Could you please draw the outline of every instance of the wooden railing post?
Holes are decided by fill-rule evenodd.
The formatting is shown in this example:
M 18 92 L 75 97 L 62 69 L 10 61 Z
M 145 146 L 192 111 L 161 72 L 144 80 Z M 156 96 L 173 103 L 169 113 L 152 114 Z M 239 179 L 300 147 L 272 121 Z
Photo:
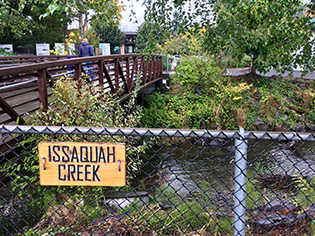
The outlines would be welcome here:
M 144 81 L 143 77 L 144 79 L 144 56 L 141 56 L 140 69 L 140 76 L 142 76 L 142 81 Z
M 156 68 L 157 78 L 161 77 L 160 76 L 160 56 L 157 56 L 156 59 Z
M 114 59 L 114 63 L 115 79 L 115 91 L 116 93 L 119 89 L 119 63 L 118 58 L 116 58 Z
M 105 76 L 110 87 L 111 91 L 112 95 L 113 94 L 115 93 L 115 89 L 109 74 L 107 69 L 105 63 L 103 63 L 103 70 L 105 74 Z
M 129 91 L 131 91 L 132 82 L 130 74 L 129 59 L 129 57 L 127 57 L 126 60 L 126 79 L 128 88 L 126 89 Z
M 75 79 L 77 83 L 78 88 L 79 90 L 82 85 L 81 77 L 82 71 L 82 64 L 80 63 L 73 65 L 75 66 L 75 70 L 74 79 Z
M 48 109 L 48 105 L 47 88 L 47 83 L 46 74 L 46 70 L 38 70 L 37 73 L 38 79 L 38 83 L 39 99 L 40 103 L 42 106 L 44 110 L 46 110 Z
M 160 68 L 159 73 L 159 77 L 162 77 L 163 73 L 163 58 L 161 55 L 160 58 L 159 63 L 160 65 L 159 70 Z
M 103 89 L 104 81 L 104 69 L 103 71 L 104 65 L 103 67 L 104 62 L 103 60 L 99 60 L 98 63 L 98 73 L 99 79 L 98 77 L 99 81 L 99 87 L 100 85 Z
M 150 82 L 152 77 L 153 65 L 153 55 L 152 58 L 148 58 L 148 62 L 150 62 L 146 65 L 148 65 L 148 82 Z
M 156 79 L 157 77 L 157 57 L 155 56 L 152 57 L 153 65 L 153 79 Z
M 131 75 L 131 79 L 130 77 L 131 81 L 131 87 L 132 89 L 134 79 L 134 75 L 135 76 L 137 75 L 138 65 L 138 61 L 137 57 L 133 57 L 133 65 Z M 136 78 L 137 80 L 137 77 Z
M 149 56 L 147 56 L 146 61 L 144 68 L 143 83 L 144 85 L 146 83 L 147 75 L 149 67 L 149 62 L 150 64 L 149 60 Z

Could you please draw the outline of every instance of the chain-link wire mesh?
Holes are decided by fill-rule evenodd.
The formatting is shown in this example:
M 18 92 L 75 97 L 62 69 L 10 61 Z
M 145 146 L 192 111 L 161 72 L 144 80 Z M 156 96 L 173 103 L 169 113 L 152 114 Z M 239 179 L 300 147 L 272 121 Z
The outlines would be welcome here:
M 221 131 L 142 129 L 45 127 L 16 126 L 1 126 L 0 131 L 1 136 L 0 201 L 0 235 L 227 235 L 310 235 L 314 233 L 315 195 L 314 179 L 315 175 L 315 138 L 312 134 L 294 133 L 274 133 Z M 43 142 L 80 142 L 125 143 L 127 156 L 127 175 L 126 186 L 122 187 L 47 186 L 39 186 L 38 143 Z

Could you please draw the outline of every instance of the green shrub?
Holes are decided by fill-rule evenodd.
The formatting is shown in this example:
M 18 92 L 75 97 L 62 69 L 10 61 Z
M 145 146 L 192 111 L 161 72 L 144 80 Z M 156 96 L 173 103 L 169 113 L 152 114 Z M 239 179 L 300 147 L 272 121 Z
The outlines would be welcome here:
M 3 56 L 12 56 L 16 54 L 9 52 L 7 52 L 4 48 L 0 48 L 0 55 Z
M 252 61 L 251 57 L 249 56 L 244 56 L 242 60 L 240 61 L 237 59 L 233 59 L 229 58 L 229 57 L 222 60 L 221 63 L 224 68 L 238 68 L 249 67 L 251 65 Z
M 181 63 L 176 67 L 176 74 L 173 81 L 174 83 L 178 83 L 180 85 L 186 90 L 193 90 L 196 86 L 200 86 L 206 90 L 210 88 L 213 84 L 213 80 L 217 80 L 220 74 L 223 72 L 219 65 L 217 60 L 216 60 L 211 57 L 185 57 L 181 59 Z
M 47 110 L 39 110 L 26 122 L 30 125 L 61 126 L 113 127 L 133 127 L 138 123 L 141 117 L 141 107 L 135 105 L 135 100 L 137 93 L 137 88 L 133 93 L 128 102 L 124 106 L 120 103 L 118 97 L 107 95 L 102 90 L 85 83 L 80 87 L 70 78 L 62 78 L 56 82 L 53 91 L 52 100 Z M 7 176 L 12 177 L 12 192 L 17 193 L 19 198 L 30 198 L 34 200 L 41 211 L 36 214 L 39 219 L 44 214 L 47 204 L 55 204 L 50 200 L 52 195 L 56 198 L 61 195 L 65 195 L 70 199 L 74 201 L 78 201 L 84 197 L 85 199 L 90 198 L 92 203 L 109 188 L 101 187 L 69 186 L 40 186 L 39 179 L 38 144 L 43 141 L 68 141 L 105 142 L 126 142 L 123 138 L 117 137 L 102 137 L 95 135 L 84 136 L 80 135 L 45 135 L 28 135 L 24 141 L 20 142 L 26 150 L 23 157 L 21 154 L 22 163 L 16 161 L 12 163 L 6 162 L 0 172 L 5 171 Z M 126 188 L 128 188 L 130 182 L 143 162 L 139 158 L 139 154 L 143 152 L 147 145 L 144 141 L 136 145 L 128 143 L 126 144 L 127 164 L 127 183 Z M 91 212 L 91 216 L 96 212 Z M 139 86 L 137 82 L 136 88 Z M 34 208 L 32 205 L 28 207 Z
M 201 64 L 205 62 L 198 58 L 188 58 L 186 62 L 182 63 L 177 68 L 176 75 L 171 86 L 171 91 L 165 94 L 157 93 L 153 95 L 149 95 L 145 97 L 145 107 L 141 123 L 142 126 L 155 128 L 194 128 L 198 129 L 202 128 L 215 129 L 237 129 L 241 126 L 248 130 L 254 130 L 261 127 L 256 124 L 256 118 L 260 118 L 265 123 L 264 127 L 269 129 L 278 128 L 288 128 L 295 130 L 296 126 L 315 125 L 315 114 L 314 116 L 315 97 L 314 82 L 307 80 L 300 81 L 296 80 L 275 78 L 267 78 L 259 76 L 247 78 L 233 77 L 219 75 L 204 82 L 204 86 L 199 86 L 203 82 L 198 82 L 199 75 L 208 74 L 206 66 L 200 66 L 199 70 L 195 74 L 191 72 L 198 66 L 194 61 L 189 68 L 189 60 L 196 61 Z M 194 88 L 198 85 L 201 91 L 200 95 L 196 94 Z

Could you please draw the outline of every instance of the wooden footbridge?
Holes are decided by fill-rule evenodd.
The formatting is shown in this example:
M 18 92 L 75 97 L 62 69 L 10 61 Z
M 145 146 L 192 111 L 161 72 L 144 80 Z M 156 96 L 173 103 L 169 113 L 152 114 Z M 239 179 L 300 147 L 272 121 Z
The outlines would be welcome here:
M 159 81 L 162 77 L 162 55 L 135 54 L 128 54 L 124 55 L 98 56 L 68 59 L 64 57 L 55 57 L 55 56 L 41 57 L 34 56 L 28 57 L 0 57 L 0 124 L 24 124 L 23 115 L 27 113 L 31 113 L 38 109 L 42 105 L 45 110 L 49 104 L 49 98 L 52 93 L 51 87 L 57 78 L 66 75 L 81 83 L 83 77 L 89 82 L 96 86 L 98 86 L 110 93 L 117 93 L 117 91 L 123 91 L 120 96 L 122 100 L 128 98 L 134 85 L 134 82 L 137 77 L 141 78 L 140 90 L 149 85 Z

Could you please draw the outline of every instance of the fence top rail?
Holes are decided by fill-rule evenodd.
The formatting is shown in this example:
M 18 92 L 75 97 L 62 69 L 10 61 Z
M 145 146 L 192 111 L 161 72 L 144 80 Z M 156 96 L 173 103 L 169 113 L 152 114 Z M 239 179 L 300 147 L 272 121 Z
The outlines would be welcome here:
M 43 70 L 59 66 L 71 65 L 72 64 L 77 64 L 94 61 L 111 60 L 115 59 L 116 58 L 126 58 L 151 56 L 161 56 L 161 55 L 139 54 L 116 54 L 118 55 L 103 56 L 99 56 L 85 57 L 66 59 L 55 61 L 44 62 L 18 66 L 12 66 L 8 67 L 0 68 L 0 76 L 4 76 L 12 74 L 29 72 L 30 71 L 39 70 Z
M 180 137 L 203 138 L 221 138 L 223 139 L 240 138 L 248 140 L 268 140 L 291 141 L 315 141 L 315 134 L 311 133 L 283 132 L 254 131 L 245 131 L 244 135 L 238 131 L 195 130 L 173 129 L 142 128 L 118 128 L 84 127 L 47 126 L 44 126 L 0 125 L 0 134 L 6 134 L 10 133 L 19 134 L 60 134 L 93 135 L 129 136 L 141 136 L 152 137 L 156 136 L 165 137 Z
M 19 59 L 42 59 L 49 58 L 47 59 L 62 58 L 67 58 L 67 55 L 40 55 L 42 56 L 36 55 L 22 55 L 18 56 L 19 55 L 15 56 L 0 56 L 0 60 L 4 60 Z M 76 57 L 75 55 L 72 57 Z

